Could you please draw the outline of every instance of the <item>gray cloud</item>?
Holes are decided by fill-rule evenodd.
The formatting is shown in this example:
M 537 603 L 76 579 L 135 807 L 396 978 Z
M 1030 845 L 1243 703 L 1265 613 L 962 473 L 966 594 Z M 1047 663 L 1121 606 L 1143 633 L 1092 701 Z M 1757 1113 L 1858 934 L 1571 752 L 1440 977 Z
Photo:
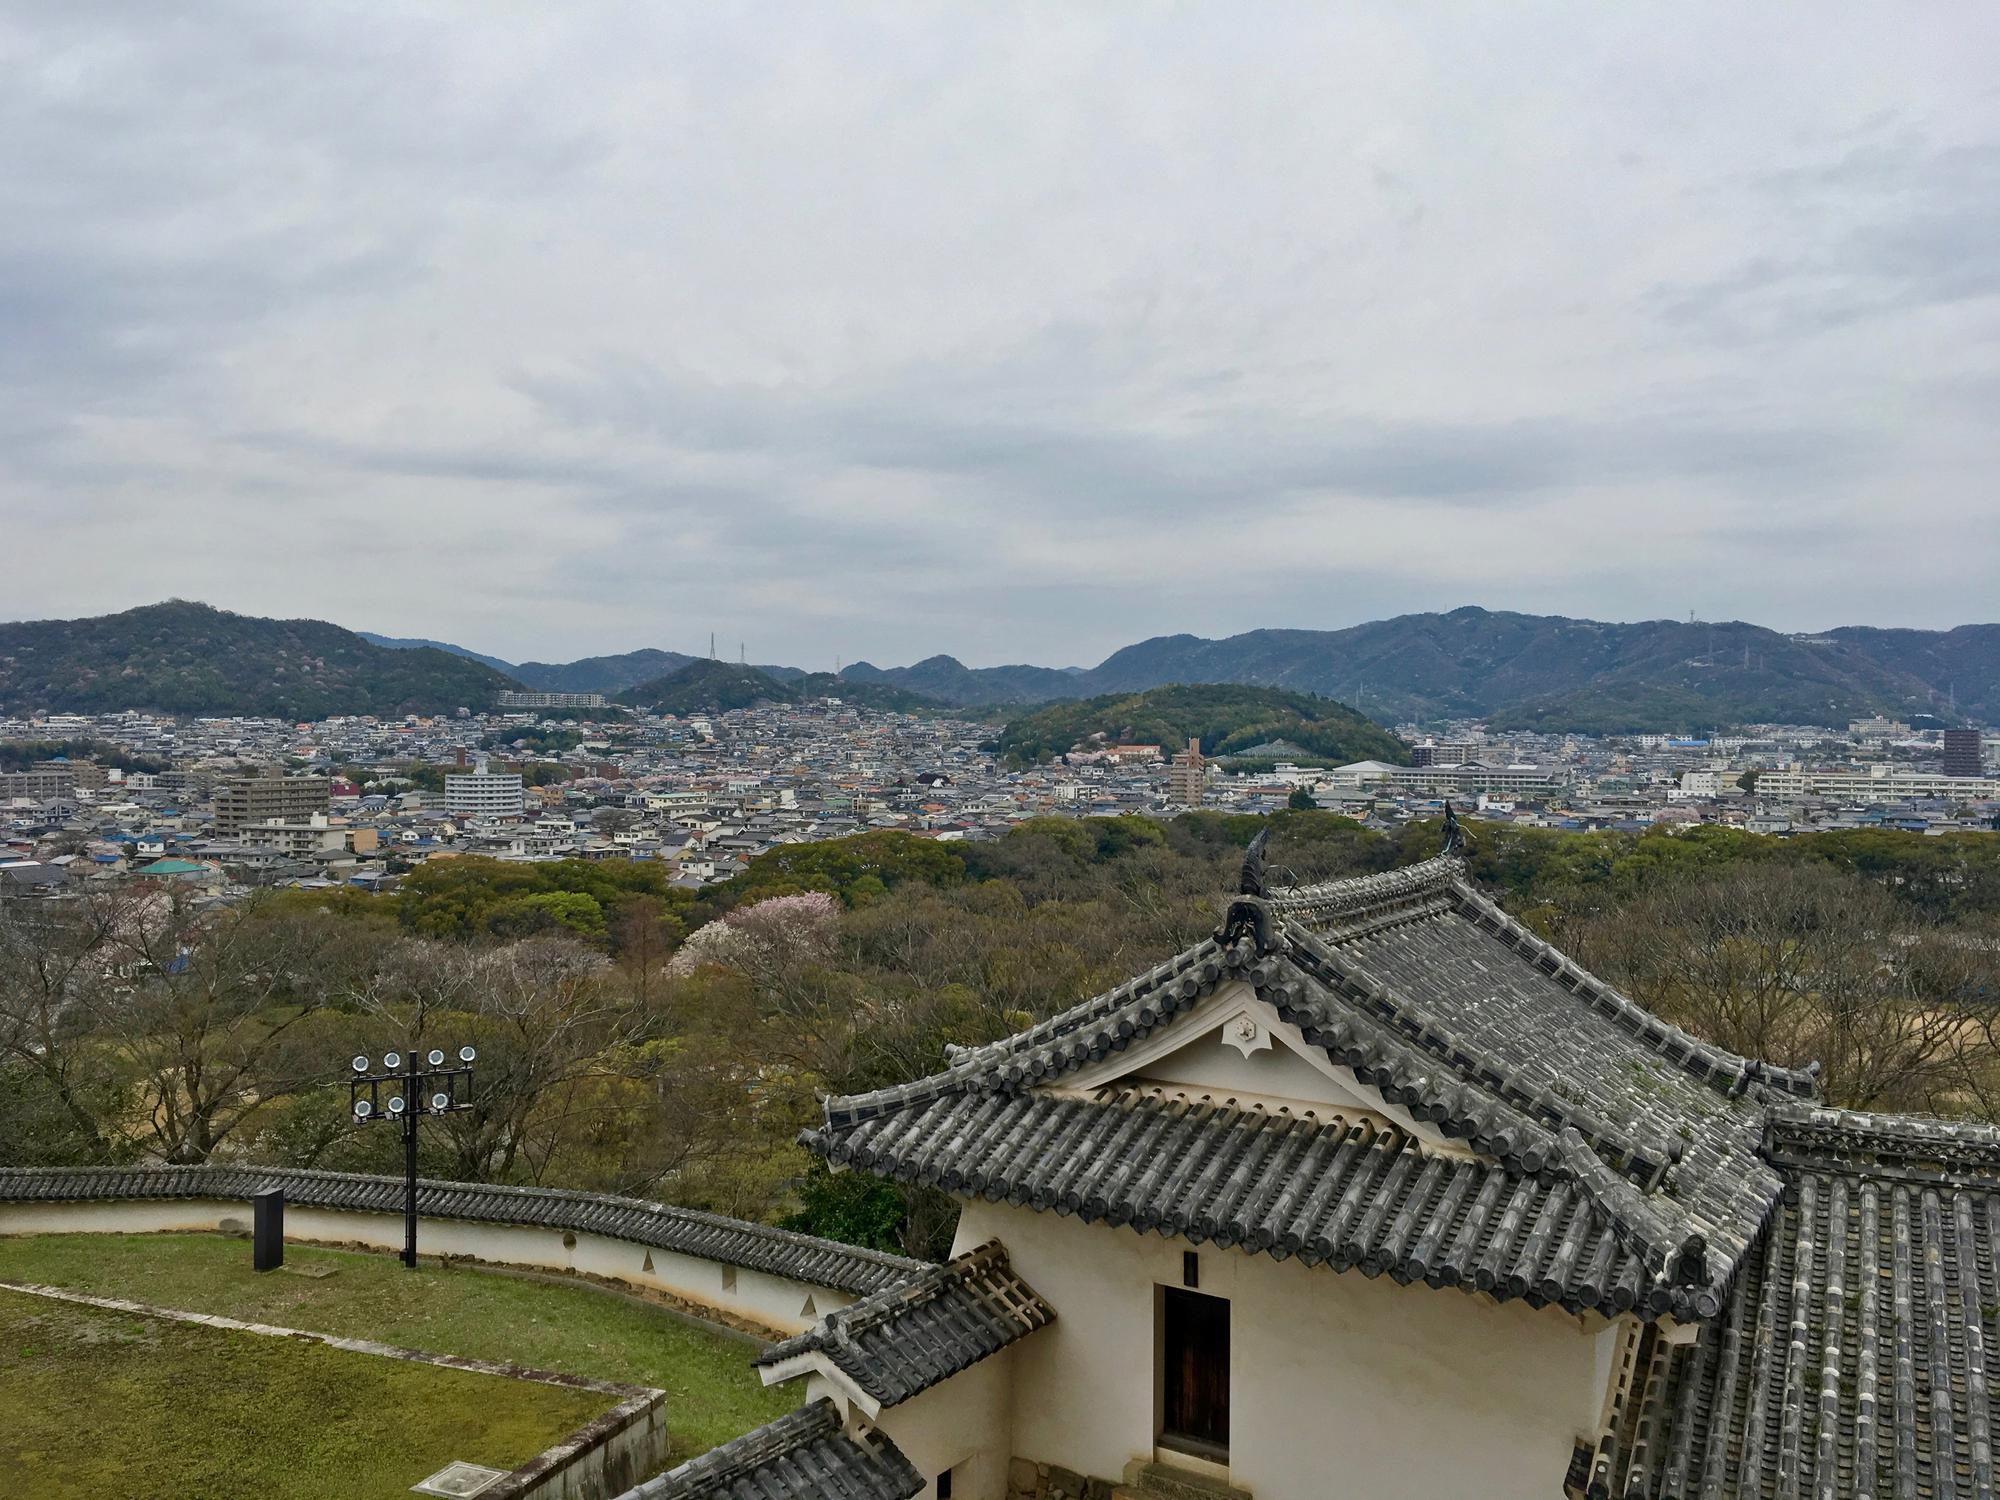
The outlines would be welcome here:
M 1931 7 L 1922 25 L 1872 9 L 1684 7 L 1672 33 L 1605 6 L 1264 10 L 590 7 L 500 14 L 483 7 L 198 5 L 162 9 L 79 3 L 0 19 L 0 512 L 20 616 L 97 612 L 173 593 L 542 658 L 743 638 L 758 658 L 1089 662 L 1146 633 L 1319 626 L 1465 602 L 1621 618 L 1700 612 L 1807 628 L 1852 619 L 1935 625 L 1991 613 L 1990 392 L 2000 385 L 2000 99 L 1986 75 L 1997 23 L 1973 4 Z

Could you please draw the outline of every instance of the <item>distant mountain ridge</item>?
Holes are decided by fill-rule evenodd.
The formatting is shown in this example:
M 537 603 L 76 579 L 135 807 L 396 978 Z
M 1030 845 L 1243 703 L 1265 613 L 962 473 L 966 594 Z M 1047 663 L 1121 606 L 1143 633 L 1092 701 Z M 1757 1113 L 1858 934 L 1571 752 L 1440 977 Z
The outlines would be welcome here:
M 702 658 L 668 650 L 644 648 L 625 653 L 596 656 L 563 663 L 532 661 L 513 663 L 446 642 L 417 638 L 392 637 L 362 630 L 355 633 L 375 645 L 393 649 L 433 648 L 481 662 L 514 678 L 520 685 L 535 691 L 616 694 L 627 689 L 671 674 Z M 777 680 L 788 681 L 806 676 L 802 669 L 779 665 L 761 665 L 755 669 Z
M 660 713 L 681 716 L 832 697 L 846 702 L 893 712 L 917 712 L 942 708 L 944 704 L 891 684 L 852 681 L 826 673 L 798 673 L 781 682 L 766 669 L 699 657 L 661 677 L 619 692 L 615 701 Z
M 532 690 L 548 692 L 596 692 L 611 695 L 652 679 L 661 678 L 685 667 L 697 659 L 681 653 L 647 648 L 626 653 L 586 658 L 567 663 L 522 662 L 515 667 L 514 675 Z
M 1644 729 L 1707 729 L 1769 720 L 1836 726 L 1872 713 L 1992 722 L 2000 718 L 2000 624 L 1971 624 L 1940 631 L 1847 626 L 1812 635 L 1785 634 L 1742 622 L 1608 622 L 1468 608 L 1404 616 L 1333 631 L 1263 629 L 1215 640 L 1182 633 L 1136 642 L 1089 669 L 1013 665 L 973 669 L 943 654 L 895 669 L 857 661 L 836 678 L 791 667 L 712 663 L 816 694 L 834 693 L 860 703 L 993 708 L 1132 693 L 1175 684 L 1228 683 L 1285 688 L 1347 703 L 1382 724 L 1478 716 L 1499 727 L 1599 733 Z M 182 713 L 255 713 L 297 717 L 487 707 L 509 685 L 620 695 L 708 659 L 654 648 L 563 663 L 509 663 L 447 643 L 351 632 L 323 622 L 262 620 L 174 600 L 104 617 L 0 625 L 0 709 L 107 710 L 149 708 Z
M 513 680 L 479 661 L 431 647 L 388 649 L 335 625 L 313 620 L 278 620 L 234 614 L 195 602 L 174 600 L 106 616 L 0 624 L 0 710 L 19 712 L 35 709 L 88 713 L 143 709 L 172 713 L 261 716 L 306 720 L 342 714 L 390 716 L 489 708 Z
M 511 676 L 517 672 L 514 665 L 502 659 L 473 651 L 451 643 L 421 638 L 391 637 L 368 631 L 354 631 L 361 639 L 382 648 L 399 650 L 422 649 L 434 649 L 475 661 Z
M 1604 732 L 1778 721 L 1838 726 L 1871 713 L 1960 715 L 1987 720 L 2000 715 L 2000 625 L 1967 625 L 1946 632 L 1845 627 L 1813 636 L 1789 635 L 1746 623 L 1606 622 L 1465 608 L 1447 613 L 1406 615 L 1335 631 L 1264 629 L 1216 640 L 1183 634 L 1157 637 L 1117 650 L 1094 669 L 1066 672 L 1024 667 L 966 668 L 952 659 L 933 657 L 906 669 L 865 667 L 869 680 L 916 687 L 963 706 L 1019 702 L 1024 682 L 1065 699 L 1134 692 L 1177 683 L 1240 683 L 1287 688 L 1345 702 L 1383 723 L 1483 716 L 1500 728 Z
M 1080 669 L 1055 669 L 1029 665 L 1013 665 L 971 670 L 951 656 L 940 654 L 906 668 L 883 670 L 863 660 L 847 666 L 840 674 L 844 678 L 903 687 L 947 703 L 965 705 L 1031 704 L 1082 696 L 1076 689 Z

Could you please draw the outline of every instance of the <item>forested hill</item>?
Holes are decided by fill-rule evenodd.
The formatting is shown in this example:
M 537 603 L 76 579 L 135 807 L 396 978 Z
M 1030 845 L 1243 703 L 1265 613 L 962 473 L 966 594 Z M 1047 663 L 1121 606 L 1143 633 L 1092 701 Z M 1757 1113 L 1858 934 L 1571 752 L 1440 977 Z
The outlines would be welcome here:
M 388 649 L 332 624 L 310 620 L 279 620 L 239 615 L 194 602 L 176 600 L 106 616 L 0 624 L 0 711 L 21 712 L 39 708 L 67 712 L 104 712 L 139 709 L 188 714 L 251 715 L 310 720 L 336 714 L 396 715 L 488 708 L 512 680 L 482 663 L 434 648 Z
M 697 659 L 682 667 L 616 694 L 617 702 L 676 716 L 724 712 L 764 704 L 791 703 L 829 697 L 878 710 L 909 713 L 935 711 L 943 707 L 938 701 L 888 684 L 849 681 L 828 673 L 796 674 L 784 682 L 761 668 L 709 659 Z
M 997 738 L 999 752 L 1013 762 L 1047 761 L 1081 745 L 1124 743 L 1157 744 L 1170 753 L 1198 738 L 1206 755 L 1233 755 L 1281 740 L 1309 757 L 1344 763 L 1366 759 L 1406 764 L 1409 752 L 1401 740 L 1344 704 L 1284 690 L 1236 685 L 1194 685 L 1170 687 L 1051 705 L 1008 723 Z
M 1957 715 L 2000 718 L 2000 626 L 1966 626 L 1950 631 L 1882 630 L 1851 626 L 1806 638 L 1747 624 L 1652 621 L 1625 624 L 1464 608 L 1442 614 L 1407 615 L 1336 631 L 1262 629 L 1218 640 L 1185 635 L 1160 636 L 1125 648 L 1085 672 L 1014 666 L 970 670 L 946 657 L 896 669 L 860 668 L 866 675 L 965 704 L 1008 703 L 1039 695 L 1073 698 L 1138 691 L 1176 683 L 1242 683 L 1286 688 L 1347 702 L 1381 723 L 1489 716 L 1501 725 L 1596 733 L 1631 728 L 1708 728 L 1746 722 L 1783 721 L 1835 725 L 1872 713 Z

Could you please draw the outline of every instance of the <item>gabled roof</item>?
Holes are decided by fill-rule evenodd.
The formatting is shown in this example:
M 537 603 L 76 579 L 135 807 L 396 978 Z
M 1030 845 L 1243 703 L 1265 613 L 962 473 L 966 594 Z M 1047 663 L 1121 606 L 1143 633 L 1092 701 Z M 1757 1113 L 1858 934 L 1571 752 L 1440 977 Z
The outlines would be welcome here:
M 923 1478 L 885 1434 L 867 1429 L 848 1434 L 832 1401 L 822 1398 L 623 1493 L 617 1500 L 774 1500 L 778 1497 L 819 1497 L 823 1500 L 909 1500 L 923 1488 Z
M 998 1242 L 989 1242 L 900 1284 L 830 1313 L 809 1331 L 767 1348 L 756 1360 L 769 1381 L 791 1377 L 822 1358 L 877 1409 L 901 1403 L 984 1359 L 1055 1319 L 1054 1310 L 1013 1273 L 1006 1251 Z
M 829 1159 L 908 1180 L 1208 1240 L 1582 1307 L 1703 1319 L 1720 1311 L 1731 1274 L 1775 1206 L 1782 1182 L 1759 1153 L 1766 1101 L 1811 1093 L 1812 1080 L 1719 1050 L 1654 1017 L 1541 942 L 1472 889 L 1457 858 L 1443 857 L 1398 872 L 1238 898 L 1222 931 L 1140 977 L 1006 1040 L 958 1055 L 945 1072 L 899 1087 L 827 1101 L 825 1124 L 802 1138 Z M 1477 1157 L 1439 1151 L 1404 1130 L 1366 1126 L 1366 1148 L 1339 1152 L 1358 1124 L 1336 1111 L 1274 1117 L 1265 1111 L 1112 1090 L 1079 1100 L 1065 1080 L 1172 1024 L 1222 985 L 1239 979 L 1306 1043 L 1395 1110 Z M 1467 1200 L 1505 1205 L 1468 1241 Z M 1428 1258 L 1448 1234 L 1463 1251 L 1445 1271 Z M 1345 1176 L 1359 1158 L 1376 1165 L 1359 1179 Z

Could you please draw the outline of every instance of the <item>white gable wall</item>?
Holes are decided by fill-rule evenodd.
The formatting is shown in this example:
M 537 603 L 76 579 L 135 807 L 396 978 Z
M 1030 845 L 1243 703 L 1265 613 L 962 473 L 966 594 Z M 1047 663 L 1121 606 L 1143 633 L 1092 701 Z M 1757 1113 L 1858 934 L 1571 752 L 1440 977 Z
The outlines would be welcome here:
M 1006 1500 L 1014 1384 L 1013 1361 L 1020 1346 L 1015 1344 L 900 1404 L 880 1411 L 872 1422 L 890 1437 L 926 1482 L 920 1496 L 935 1495 L 939 1475 L 951 1471 L 953 1500 Z M 816 1374 L 806 1381 L 805 1401 L 828 1396 L 852 1419 L 852 1403 L 841 1383 Z M 1045 1335 L 1046 1329 L 1029 1336 L 1028 1342 Z
M 1219 1102 L 1234 1097 L 1246 1108 L 1261 1102 L 1296 1113 L 1325 1111 L 1351 1118 L 1364 1114 L 1392 1124 L 1432 1150 L 1454 1155 L 1473 1156 L 1463 1142 L 1451 1140 L 1388 1101 L 1317 1047 L 1306 1042 L 1300 1029 L 1286 1022 L 1244 982 L 1230 980 L 1144 1040 L 1064 1076 L 1052 1091 L 1085 1094 L 1107 1085 L 1157 1083 L 1175 1090 L 1213 1095 Z
M 1206 1247 L 1200 1250 L 1200 1290 L 1231 1301 L 1231 1481 L 1263 1500 L 1323 1500 L 1333 1494 L 1376 1497 L 1468 1495 L 1545 1500 L 1558 1493 L 1576 1439 L 1594 1434 L 1603 1398 L 1603 1344 L 1615 1335 L 1604 1322 L 1480 1297 Z M 975 1200 L 964 1208 L 955 1249 L 961 1252 L 996 1236 L 1006 1244 L 1015 1271 L 1056 1309 L 1057 1320 L 1013 1351 L 1013 1454 L 1115 1481 L 1131 1459 L 1151 1459 L 1157 1427 L 1156 1288 L 1182 1285 L 1182 1240 Z
M 1126 1076 L 1128 1081 L 1156 1082 L 1194 1092 L 1208 1092 L 1218 1097 L 1285 1100 L 1344 1114 L 1381 1113 L 1381 1101 L 1364 1099 L 1282 1043 L 1244 1054 L 1214 1031 L 1163 1057 L 1145 1064 Z

